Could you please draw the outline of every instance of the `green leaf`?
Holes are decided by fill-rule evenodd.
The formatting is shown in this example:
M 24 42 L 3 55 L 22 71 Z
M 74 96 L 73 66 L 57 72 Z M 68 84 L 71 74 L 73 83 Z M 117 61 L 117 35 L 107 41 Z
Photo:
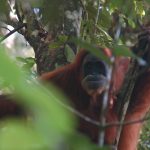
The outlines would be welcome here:
M 65 56 L 67 57 L 67 61 L 70 62 L 72 62 L 75 57 L 75 54 L 69 45 L 66 45 L 65 48 Z
M 31 5 L 33 8 L 39 8 L 42 4 L 42 0 L 28 0 L 28 1 Z M 23 0 L 19 0 L 21 1 Z
M 59 93 L 57 89 L 56 89 L 52 86 L 49 85 L 48 89 L 40 84 L 38 83 L 28 83 L 26 80 L 25 75 L 15 63 L 11 60 L 8 57 L 4 52 L 4 50 L 1 46 L 0 51 L 0 78 L 10 84 L 14 87 L 14 93 L 20 103 L 23 103 L 26 107 L 30 109 L 34 115 L 34 119 L 31 126 L 37 130 L 40 135 L 44 138 L 45 142 L 49 143 L 50 146 L 54 148 L 56 143 L 62 138 L 62 139 L 67 135 L 72 132 L 72 128 L 74 125 L 73 117 L 65 110 L 63 106 L 65 105 L 65 99 L 63 95 Z M 20 135 L 21 138 L 24 135 Z
M 136 56 L 130 49 L 123 45 L 115 45 L 117 44 L 113 45 L 112 49 L 114 50 L 112 51 L 115 56 L 123 56 L 136 58 Z
M 109 12 L 106 8 L 103 8 L 101 12 L 100 13 L 99 17 L 98 24 L 106 29 L 109 29 L 111 25 L 111 20 L 112 22 L 111 18 L 112 18 Z
M 46 143 L 40 134 L 33 128 L 26 126 L 22 123 L 10 120 L 12 121 L 8 121 L 10 122 L 5 123 L 5 127 L 1 127 L 0 130 L 0 149 L 3 150 L 22 150 L 20 149 L 29 150 L 41 150 L 43 149 L 48 150 L 48 143 Z
M 52 49 L 56 49 L 60 48 L 61 44 L 58 42 L 54 42 L 50 44 L 49 43 L 49 48 Z
M 111 2 L 110 3 L 112 8 L 119 8 L 123 6 L 123 4 L 124 0 L 111 0 Z
M 8 82 L 7 83 L 13 84 L 15 86 L 19 86 L 21 80 L 22 81 L 23 81 L 25 76 L 24 76 L 23 72 L 21 72 L 12 60 L 11 61 L 5 53 L 4 55 L 4 47 L 3 49 L 0 45 L 0 69 L 1 67 L 0 72 L 0 77 L 4 77 L 6 79 L 4 80 Z
M 35 58 L 29 57 L 24 58 L 22 57 L 16 57 L 16 60 L 23 63 L 35 63 Z
M 150 0 L 145 0 L 146 2 L 150 3 Z
M 135 22 L 132 20 L 134 19 L 128 18 L 128 24 L 133 28 L 137 27 L 136 26 Z
M 82 39 L 73 38 L 70 40 L 81 47 L 79 48 L 83 48 L 89 51 L 93 54 L 100 58 L 101 59 L 108 63 L 110 63 L 110 61 L 108 57 L 104 54 L 101 48 L 98 48 L 92 45 L 92 44 L 82 40 Z
M 64 35 L 59 35 L 58 37 L 58 41 L 63 44 L 68 40 L 68 36 Z

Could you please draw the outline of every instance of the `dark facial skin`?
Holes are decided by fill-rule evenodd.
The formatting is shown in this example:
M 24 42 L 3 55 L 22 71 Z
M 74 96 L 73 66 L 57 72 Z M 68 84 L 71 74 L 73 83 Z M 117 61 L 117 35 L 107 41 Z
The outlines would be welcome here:
M 107 71 L 108 67 L 103 61 L 96 57 L 90 54 L 87 54 L 87 56 L 85 56 L 85 58 L 83 62 L 82 68 L 83 72 L 82 70 L 83 77 L 82 82 L 82 86 L 90 96 L 91 94 L 92 96 L 93 92 L 98 92 L 100 94 L 104 91 L 106 86 L 108 82 L 107 77 Z

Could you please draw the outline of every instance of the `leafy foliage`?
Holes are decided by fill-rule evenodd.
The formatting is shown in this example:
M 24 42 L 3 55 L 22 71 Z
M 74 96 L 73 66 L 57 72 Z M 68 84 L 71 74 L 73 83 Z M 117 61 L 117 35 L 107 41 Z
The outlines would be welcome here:
M 129 56 L 139 60 L 139 58 L 132 53 L 127 47 L 133 46 L 137 38 L 137 34 L 145 27 L 149 26 L 150 22 L 149 20 L 150 14 L 150 0 L 98 0 L 100 1 L 92 0 L 29 0 L 24 1 L 20 0 L 16 0 L 18 5 L 14 5 L 14 0 L 1 0 L 0 5 L 0 20 L 4 22 L 0 24 L 3 28 L 4 24 L 13 25 L 18 23 L 17 27 L 21 22 L 30 24 L 30 16 L 26 17 L 27 14 L 30 8 L 34 10 L 36 19 L 40 22 L 40 29 L 43 28 L 50 32 L 54 38 L 49 40 L 48 48 L 52 50 L 65 48 L 64 52 L 68 62 L 72 61 L 75 55 L 73 51 L 70 43 L 74 43 L 81 48 L 85 48 L 102 59 L 109 63 L 110 62 L 101 51 L 101 47 L 109 47 L 113 49 L 112 53 L 116 56 Z M 97 149 L 97 147 L 93 146 L 87 139 L 83 140 L 73 134 L 73 137 L 72 134 L 74 125 L 74 121 L 70 115 L 57 103 L 57 100 L 65 101 L 63 96 L 55 88 L 50 86 L 48 90 L 39 83 L 27 83 L 26 73 L 31 71 L 31 69 L 35 63 L 35 59 L 30 57 L 28 58 L 17 57 L 16 59 L 22 64 L 22 69 L 26 69 L 27 71 L 23 71 L 3 53 L 4 48 L 0 48 L 0 77 L 2 81 L 5 80 L 4 84 L 13 86 L 13 91 L 17 97 L 21 98 L 23 104 L 30 108 L 35 116 L 35 118 L 31 120 L 27 126 L 22 122 L 9 120 L 4 126 L 0 126 L 0 149 L 11 149 L 12 144 L 16 150 L 22 149 L 22 145 L 25 145 L 25 149 L 60 149 L 55 147 L 58 145 L 69 145 L 73 149 Z M 82 9 L 82 17 L 81 26 L 77 25 L 80 31 L 80 38 L 73 37 L 70 37 L 70 33 L 68 34 L 65 30 L 66 12 L 69 12 L 69 16 L 71 21 L 75 18 L 79 20 L 77 11 L 72 8 Z M 141 137 L 139 148 L 140 150 L 149 148 L 149 122 Z M 8 19 L 8 15 L 12 17 L 12 20 Z M 23 35 L 27 38 L 27 32 Z M 21 33 L 25 30 L 18 30 Z M 73 22 L 74 27 L 77 22 Z M 4 33 L 0 31 L 1 36 Z M 28 24 L 25 28 L 29 28 Z M 69 28 L 69 32 L 73 31 Z M 43 42 L 47 42 L 44 38 Z M 71 144 L 67 144 L 68 140 Z M 81 7 L 78 7 L 79 3 Z M 13 137 L 14 134 L 16 138 Z M 69 6 L 70 10 L 68 10 Z M 34 26 L 36 26 L 35 22 Z M 70 24 L 66 27 L 70 26 Z M 21 134 L 21 138 L 19 138 Z
M 35 114 L 35 118 L 30 123 L 29 121 L 29 126 L 25 126 L 25 127 L 20 124 L 16 123 L 12 124 L 12 122 L 8 123 L 8 128 L 6 125 L 6 129 L 0 137 L 1 138 L 6 140 L 1 140 L 1 146 L 4 146 L 4 148 L 2 147 L 4 150 L 6 145 L 7 146 L 11 146 L 5 143 L 7 142 L 11 144 L 14 139 L 14 143 L 16 143 L 18 138 L 19 138 L 21 133 L 24 138 L 20 139 L 21 144 L 22 143 L 26 141 L 27 147 L 30 146 L 34 145 L 34 144 L 36 133 L 38 136 L 36 137 L 46 142 L 44 147 L 53 147 L 54 143 L 58 142 L 58 138 L 63 138 L 59 135 L 63 134 L 61 135 L 68 133 L 72 131 L 72 126 L 74 121 L 71 121 L 71 116 L 67 113 L 65 111 L 59 104 L 58 106 L 58 99 L 62 101 L 63 101 L 64 97 L 55 91 L 51 86 L 49 90 L 48 90 L 42 86 L 38 83 L 34 83 L 30 84 L 26 81 L 25 74 L 10 60 L 8 58 L 4 53 L 4 49 L 1 48 L 0 53 L 0 57 L 1 61 L 0 64 L 1 68 L 0 73 L 1 79 L 3 79 L 13 86 L 14 86 L 14 91 L 13 91 L 18 98 L 23 101 L 20 102 L 23 103 L 30 108 L 31 108 L 31 111 Z M 7 135 L 12 132 L 13 133 L 14 132 L 16 138 L 13 139 Z M 26 136 L 26 129 L 28 134 L 28 132 L 29 132 L 28 136 L 27 134 Z M 30 130 L 33 128 L 35 131 Z M 51 143 L 48 143 L 50 139 Z M 17 149 L 19 149 L 19 144 L 18 147 Z M 2 126 L 1 129 L 2 131 Z

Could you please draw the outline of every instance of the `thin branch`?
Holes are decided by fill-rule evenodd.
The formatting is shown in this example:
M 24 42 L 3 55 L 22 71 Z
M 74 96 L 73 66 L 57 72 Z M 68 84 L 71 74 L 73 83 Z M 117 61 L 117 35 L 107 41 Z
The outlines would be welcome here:
M 134 88 L 137 77 L 138 69 L 139 71 L 138 63 L 134 60 L 132 60 L 130 64 L 130 67 L 125 79 L 124 82 L 122 89 L 121 89 L 119 94 L 118 97 L 118 101 L 121 102 L 120 107 L 119 104 L 117 108 L 119 109 L 118 114 L 119 114 L 120 122 L 123 123 L 126 115 L 130 100 L 131 96 L 132 93 Z M 122 125 L 120 125 L 118 129 L 116 142 L 116 146 L 118 145 L 122 129 Z
M 110 88 L 110 84 L 106 85 L 106 90 L 105 90 L 102 102 L 102 106 L 99 120 L 100 127 L 99 132 L 98 145 L 101 147 L 103 147 L 104 143 L 105 132 L 103 127 L 105 126 L 106 122 L 106 113 L 108 109 L 109 92 Z M 96 27 L 98 23 L 100 12 L 101 8 L 101 4 L 100 0 L 97 0 L 98 5 L 96 18 L 95 19 L 95 31 L 94 31 L 96 34 Z M 113 65 L 111 65 L 110 66 L 109 70 L 108 68 L 107 78 L 109 82 L 110 83 L 112 76 Z M 112 60 L 114 60 L 113 58 Z M 113 64 L 113 62 L 111 63 Z
M 83 8 L 83 18 L 82 22 L 86 23 L 83 25 L 86 26 L 86 24 L 88 20 L 88 12 L 87 12 L 85 4 L 84 5 L 83 0 L 79 0 L 80 3 L 82 8 Z M 87 27 L 84 27 L 82 32 L 80 33 L 82 33 L 81 38 L 82 36 L 83 40 L 86 40 L 87 29 L 85 28 Z
M 100 0 L 98 0 L 98 4 L 97 13 L 95 21 L 95 27 L 98 23 L 99 17 L 101 8 L 101 4 Z
M 100 115 L 100 119 L 99 123 L 101 126 L 100 131 L 99 129 L 99 134 L 98 143 L 100 147 L 103 147 L 104 143 L 105 132 L 103 127 L 106 125 L 106 114 L 108 110 L 109 95 L 110 87 L 110 83 L 112 79 L 112 74 L 114 63 L 114 59 L 112 55 L 111 61 L 112 63 L 109 68 L 108 71 L 107 75 L 108 83 L 106 87 L 106 90 L 105 90 L 102 102 L 102 106 Z
M 21 16 L 19 11 L 18 0 L 15 4 L 16 13 L 18 18 L 19 22 L 23 22 L 22 16 Z
M 142 123 L 146 121 L 150 120 L 150 117 L 143 117 L 143 118 L 135 120 L 128 121 L 120 122 L 115 122 L 117 123 L 113 122 L 115 123 L 106 124 L 105 127 L 106 128 L 116 126 L 122 126 L 135 124 L 140 123 Z
M 83 12 L 84 16 L 82 17 L 86 17 L 84 18 L 88 19 L 87 11 L 85 6 L 82 0 L 79 0 L 80 3 L 82 8 L 83 8 Z
M 149 117 L 145 117 L 135 120 L 120 122 L 105 123 L 103 126 L 99 121 L 98 121 L 91 118 L 79 112 L 79 111 L 68 105 L 67 105 L 61 101 L 57 100 L 54 100 L 60 105 L 69 111 L 74 114 L 78 117 L 84 120 L 85 121 L 90 123 L 98 127 L 103 128 L 103 130 L 106 128 L 108 128 L 116 126 L 121 126 L 135 124 L 139 123 L 143 123 L 145 121 L 150 120 L 150 115 Z
M 10 29 L 4 26 L 0 26 L 0 28 L 1 28 L 11 31 Z
M 120 122 L 123 123 L 125 118 L 126 114 L 129 104 L 131 97 L 132 94 L 134 89 L 135 83 L 136 83 L 139 76 L 140 69 L 141 71 L 140 64 L 136 61 L 138 60 L 132 59 L 131 60 L 131 61 L 128 72 L 126 76 L 121 90 L 120 91 L 119 95 L 118 93 L 118 98 L 117 102 L 118 102 L 117 106 L 118 110 L 117 110 L 120 115 L 119 118 L 120 116 Z M 143 48 L 140 55 L 141 59 L 148 50 L 149 50 L 150 45 L 148 42 L 144 49 Z M 122 128 L 122 126 L 121 126 L 118 128 L 118 132 L 116 145 L 116 148 L 119 142 L 120 136 Z M 140 46 L 139 48 L 139 44 L 138 42 L 137 49 L 141 50 Z
M 13 7 L 12 9 L 11 1 L 9 0 L 7 1 L 10 11 L 13 12 Z
M 0 44 L 2 42 L 7 38 L 14 33 L 18 31 L 27 25 L 26 24 L 26 23 L 23 24 L 19 26 L 20 27 L 13 29 L 15 30 L 10 31 L 10 32 L 0 39 Z

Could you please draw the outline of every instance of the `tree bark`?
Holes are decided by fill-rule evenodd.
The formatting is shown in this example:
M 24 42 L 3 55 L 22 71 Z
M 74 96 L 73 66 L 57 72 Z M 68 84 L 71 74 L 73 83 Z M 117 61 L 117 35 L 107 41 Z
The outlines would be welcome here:
M 77 46 L 73 43 L 69 42 L 63 43 L 65 44 L 58 48 L 50 48 L 50 45 L 57 41 L 59 35 L 66 35 L 68 38 L 72 36 L 77 37 L 81 36 L 80 35 L 80 27 L 82 16 L 82 8 L 80 2 L 81 1 L 72 0 L 68 1 L 64 0 L 63 3 L 57 5 L 59 11 L 59 7 L 63 8 L 64 12 L 63 10 L 62 18 L 58 18 L 61 20 L 63 19 L 63 22 L 56 22 L 53 27 L 49 26 L 48 30 L 44 29 L 45 25 L 40 19 L 39 21 L 37 17 L 30 5 L 29 6 L 27 2 L 21 2 L 21 5 L 16 5 L 22 8 L 20 10 L 17 6 L 16 9 L 17 15 L 19 19 L 19 21 L 8 18 L 7 23 L 15 28 L 19 26 L 17 25 L 23 24 L 23 20 L 26 20 L 26 28 L 18 31 L 24 36 L 28 43 L 32 46 L 35 53 L 35 58 L 37 66 L 37 71 L 39 75 L 43 74 L 43 73 L 51 71 L 55 69 L 57 65 L 64 65 L 68 63 L 67 58 L 65 54 L 65 45 L 68 44 L 74 52 L 75 54 L 77 50 Z M 47 5 L 52 5 L 54 1 L 56 4 L 55 0 L 51 0 L 51 3 L 47 2 Z M 49 24 L 51 24 L 51 20 L 49 20 Z M 23 11 L 21 12 L 17 11 L 19 10 Z M 23 3 L 27 3 L 26 5 Z M 22 16 L 19 14 L 23 14 Z

